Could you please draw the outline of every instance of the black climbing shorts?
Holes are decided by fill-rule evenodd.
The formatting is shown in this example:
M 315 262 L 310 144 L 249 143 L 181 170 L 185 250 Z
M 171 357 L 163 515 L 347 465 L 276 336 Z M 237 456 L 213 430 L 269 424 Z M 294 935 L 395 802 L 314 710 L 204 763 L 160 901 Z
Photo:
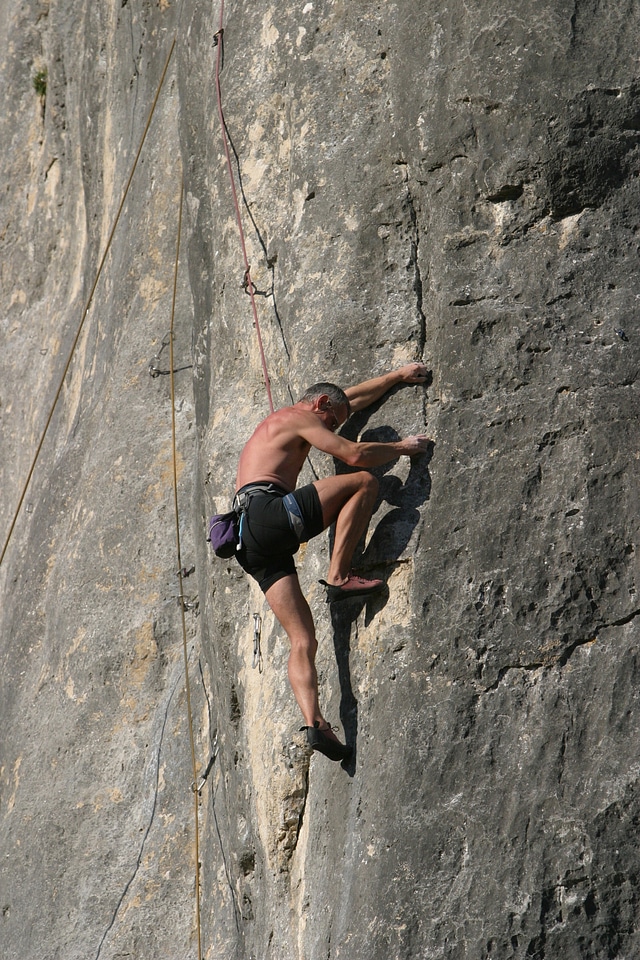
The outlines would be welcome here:
M 235 555 L 242 568 L 258 582 L 261 589 L 264 593 L 278 580 L 296 572 L 293 556 L 299 548 L 300 544 L 320 534 L 324 528 L 322 508 L 316 488 L 312 483 L 297 489 L 290 496 L 296 501 L 292 508 L 300 516 L 292 515 L 291 502 L 288 510 L 285 501 L 287 491 L 273 484 L 265 485 L 268 489 L 250 490 L 255 484 L 249 484 L 239 490 L 236 496 L 240 497 L 244 491 L 251 491 L 247 494 L 248 504 L 245 510 L 242 528 L 242 547 Z

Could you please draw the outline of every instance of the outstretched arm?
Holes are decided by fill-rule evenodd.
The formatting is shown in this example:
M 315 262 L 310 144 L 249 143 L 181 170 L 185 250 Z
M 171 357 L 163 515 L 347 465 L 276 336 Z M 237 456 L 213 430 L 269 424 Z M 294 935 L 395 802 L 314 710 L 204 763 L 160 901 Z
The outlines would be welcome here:
M 390 462 L 402 456 L 412 457 L 427 452 L 432 441 L 424 434 L 411 436 L 401 440 L 388 442 L 353 442 L 330 430 L 314 415 L 303 414 L 296 425 L 297 433 L 311 446 L 340 460 L 349 466 L 362 469 L 379 466 Z
M 347 388 L 345 392 L 349 400 L 352 412 L 356 412 L 367 407 L 372 404 L 398 383 L 424 383 L 427 377 L 427 368 L 423 363 L 414 362 L 352 387 Z

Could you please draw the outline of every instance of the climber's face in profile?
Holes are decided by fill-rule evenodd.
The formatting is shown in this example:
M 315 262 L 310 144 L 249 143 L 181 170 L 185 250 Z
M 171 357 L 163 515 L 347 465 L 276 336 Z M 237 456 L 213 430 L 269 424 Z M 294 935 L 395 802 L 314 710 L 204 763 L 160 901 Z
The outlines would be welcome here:
M 322 397 L 319 401 L 319 412 L 324 415 L 322 418 L 328 429 L 334 432 L 345 423 L 348 418 L 348 411 L 345 404 L 334 405 L 330 399 Z

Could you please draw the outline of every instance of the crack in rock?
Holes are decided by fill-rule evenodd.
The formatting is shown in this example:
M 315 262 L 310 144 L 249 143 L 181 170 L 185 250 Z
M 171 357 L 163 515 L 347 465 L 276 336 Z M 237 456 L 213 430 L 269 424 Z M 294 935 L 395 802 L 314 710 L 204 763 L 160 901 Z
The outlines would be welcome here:
M 586 639 L 580 639 L 571 643 L 561 652 L 554 656 L 544 660 L 535 661 L 525 664 L 510 664 L 500 668 L 496 680 L 484 689 L 484 693 L 492 692 L 498 688 L 508 673 L 515 670 L 528 672 L 555 667 L 564 668 L 576 650 L 582 647 L 592 645 L 597 639 L 597 635 Z M 640 609 L 636 609 L 623 617 L 599 627 L 598 632 L 617 627 L 628 625 L 640 614 Z

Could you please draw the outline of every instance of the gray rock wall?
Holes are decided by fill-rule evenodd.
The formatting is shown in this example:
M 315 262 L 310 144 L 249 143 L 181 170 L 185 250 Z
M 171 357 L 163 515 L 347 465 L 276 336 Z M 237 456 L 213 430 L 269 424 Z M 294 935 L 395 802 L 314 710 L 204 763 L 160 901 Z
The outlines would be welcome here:
M 169 371 L 168 350 L 160 347 L 169 329 L 181 170 L 178 141 L 178 103 L 174 73 L 168 79 L 37 466 L 2 566 L 0 708 L 2 734 L 0 750 L 0 954 L 5 958 L 187 957 L 193 950 L 193 813 L 172 494 L 171 412 L 168 376 L 149 377 L 149 362 L 160 351 L 160 370 Z M 3 4 L 2 110 L 2 370 L 0 397 L 3 543 L 104 251 L 175 30 L 175 13 L 149 5 Z M 185 561 L 192 553 L 191 498 L 195 434 L 190 364 L 191 301 L 183 259 L 175 340 L 179 470 Z M 194 652 L 195 614 L 186 613 L 197 737 L 208 718 L 198 654 Z M 31 78 L 40 68 L 47 68 L 46 99 L 37 96 Z
M 331 545 L 326 534 L 300 551 L 300 577 L 317 621 L 322 705 L 356 749 L 348 770 L 306 753 L 286 675 L 287 643 L 256 588 L 234 564 L 211 560 L 204 537 L 206 516 L 230 501 L 238 452 L 268 406 L 225 163 L 214 87 L 219 6 L 129 3 L 112 8 L 0 3 L 5 48 L 2 57 L 3 116 L 1 468 L 3 529 L 8 529 L 99 264 L 174 36 L 176 46 L 114 240 L 3 564 L 0 780 L 2 943 L 7 958 L 195 957 L 194 816 L 172 494 L 171 408 L 167 346 L 182 171 L 185 197 L 174 346 L 180 514 L 187 608 L 185 615 L 197 770 L 211 769 L 198 799 L 202 954 L 232 960 L 350 958 L 629 960 L 640 950 L 635 831 L 638 822 L 637 305 L 640 103 L 637 66 L 638 8 L 635 4 L 547 3 L 533 5 L 327 2 L 225 5 L 222 84 L 266 359 L 277 406 L 323 376 L 347 385 L 411 359 L 424 359 L 431 371 L 429 386 L 400 389 L 345 427 L 349 435 L 386 439 L 427 429 L 436 441 L 431 455 L 379 470 L 380 499 L 359 564 L 388 581 L 388 597 L 331 609 L 319 588 Z M 312 453 L 303 480 L 341 468 Z M 261 615 L 262 671 L 253 665 L 254 613 Z M 31 78 L 47 67 L 46 99 L 36 94 Z

